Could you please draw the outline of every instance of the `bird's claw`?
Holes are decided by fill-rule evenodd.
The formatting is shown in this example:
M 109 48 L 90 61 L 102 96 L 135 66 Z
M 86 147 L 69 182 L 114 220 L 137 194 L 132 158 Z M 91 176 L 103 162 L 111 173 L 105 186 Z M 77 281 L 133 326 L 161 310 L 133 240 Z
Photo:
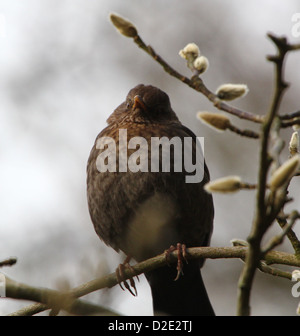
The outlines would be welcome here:
M 129 268 L 132 273 L 134 273 L 134 269 L 132 267 L 129 263 L 130 259 L 130 257 L 126 257 L 125 261 L 121 264 L 120 263 L 118 267 L 116 270 L 116 274 L 119 285 L 121 288 L 123 290 L 127 289 L 133 296 L 137 296 L 137 290 L 135 284 L 135 282 L 133 278 L 130 278 L 128 279 L 130 284 L 127 282 L 124 271 L 127 268 L 125 267 Z M 137 275 L 136 275 L 138 282 L 139 280 L 139 279 Z M 124 287 L 122 285 L 123 282 Z
M 180 275 L 183 275 L 183 262 L 184 260 L 187 264 L 188 263 L 186 257 L 187 252 L 186 251 L 186 246 L 185 244 L 177 243 L 176 247 L 175 248 L 172 244 L 170 247 L 170 248 L 165 251 L 165 257 L 167 262 L 169 263 L 170 254 L 174 251 L 176 250 L 178 251 L 177 258 L 177 274 L 175 279 L 173 280 L 175 281 L 179 279 Z

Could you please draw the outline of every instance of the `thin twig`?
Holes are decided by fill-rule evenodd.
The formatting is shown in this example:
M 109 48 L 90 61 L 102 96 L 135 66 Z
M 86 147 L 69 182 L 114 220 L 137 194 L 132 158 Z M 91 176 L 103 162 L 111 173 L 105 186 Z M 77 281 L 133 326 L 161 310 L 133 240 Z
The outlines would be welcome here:
M 86 301 L 77 299 L 70 293 L 65 293 L 50 289 L 44 288 L 38 288 L 14 281 L 6 276 L 6 297 L 26 300 L 30 300 L 42 303 L 48 307 L 56 309 L 62 309 L 72 314 L 81 315 L 101 314 L 105 314 L 116 315 L 116 313 L 107 310 L 100 306 L 90 303 Z
M 300 44 L 289 44 L 289 50 L 292 51 L 300 50 Z
M 277 268 L 272 267 L 268 265 L 264 262 L 260 262 L 258 268 L 261 272 L 269 274 L 273 276 L 276 276 L 288 279 L 289 280 L 293 279 L 292 278 L 292 274 L 289 272 L 284 271 Z
M 291 229 L 289 229 L 289 230 L 286 235 L 287 235 L 287 237 L 290 241 L 292 246 L 293 246 L 295 253 L 295 255 L 299 257 L 300 259 L 300 242 L 295 232 Z M 285 228 L 288 225 L 286 217 L 285 217 L 281 215 L 276 218 L 276 219 L 281 228 Z
M 11 257 L 7 259 L 6 260 L 0 261 L 0 267 L 7 266 L 11 266 L 15 264 L 16 264 L 17 260 L 15 257 Z
M 299 117 L 300 117 L 300 110 L 295 112 L 294 112 L 283 115 L 281 115 L 278 117 L 282 120 L 288 120 L 293 119 Z
M 259 138 L 259 134 L 251 130 L 246 129 L 242 130 L 231 124 L 229 124 L 228 127 L 228 129 L 237 134 L 242 136 L 254 139 L 258 139 Z
M 274 236 L 269 242 L 261 251 L 262 254 L 265 254 L 274 248 L 282 243 L 284 238 L 290 231 L 294 225 L 297 219 L 299 219 L 299 214 L 296 212 L 291 216 L 290 223 L 285 223 L 287 224 L 282 227 L 282 232 L 278 235 Z
M 282 128 L 286 128 L 296 125 L 300 125 L 300 119 L 299 117 L 288 121 L 283 121 L 281 122 L 281 126 Z
M 262 123 L 263 119 L 262 116 L 247 112 L 228 105 L 220 100 L 216 95 L 207 88 L 200 77 L 194 75 L 191 79 L 183 75 L 178 72 L 167 63 L 162 57 L 157 54 L 151 46 L 145 44 L 139 35 L 136 35 L 133 39 L 136 44 L 143 50 L 152 57 L 155 61 L 159 63 L 167 73 L 176 78 L 190 87 L 197 91 L 202 93 L 205 96 L 213 103 L 215 107 L 238 117 L 244 119 L 252 121 L 256 123 Z

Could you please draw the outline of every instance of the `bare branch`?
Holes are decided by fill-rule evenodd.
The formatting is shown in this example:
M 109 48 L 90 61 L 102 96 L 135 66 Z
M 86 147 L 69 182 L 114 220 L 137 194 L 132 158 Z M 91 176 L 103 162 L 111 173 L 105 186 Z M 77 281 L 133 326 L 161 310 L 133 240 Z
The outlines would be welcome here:
M 76 301 L 75 299 L 100 289 L 106 288 L 110 288 L 118 284 L 118 279 L 115 272 L 100 278 L 92 280 L 64 293 L 46 289 L 41 291 L 30 286 L 23 285 L 23 292 L 19 295 L 15 292 L 10 293 L 9 291 L 7 296 L 22 299 L 36 300 L 44 304 L 33 304 L 11 314 L 13 316 L 33 315 L 53 307 L 60 308 L 75 313 L 84 313 L 96 311 L 101 313 L 110 315 L 114 313 L 102 307 L 96 306 L 85 306 L 85 301 L 84 303 Z M 186 260 L 195 259 L 220 259 L 237 258 L 245 260 L 248 250 L 246 246 L 236 246 L 232 247 L 197 247 L 187 249 Z M 168 263 L 164 253 L 155 257 L 139 263 L 133 266 L 124 270 L 124 279 L 128 279 L 132 277 L 168 264 L 177 262 L 177 250 L 169 254 Z M 274 251 L 270 251 L 265 255 L 263 260 L 268 264 L 282 264 L 296 267 L 300 267 L 300 259 L 293 255 L 284 252 Z M 46 297 L 41 297 L 43 292 Z M 61 298 L 65 299 L 61 303 Z M 33 289 L 33 293 L 29 291 Z
M 295 253 L 296 256 L 300 257 L 300 242 L 292 228 L 290 228 L 287 232 L 286 234 L 288 239 L 290 240 L 292 246 L 293 246 Z M 283 216 L 281 215 L 277 217 L 277 221 L 281 228 L 283 229 L 287 227 L 287 225 L 288 225 L 286 216 Z
M 272 34 L 267 35 L 273 42 L 277 48 L 277 54 L 273 56 L 267 56 L 268 60 L 275 63 L 275 83 L 274 91 L 269 110 L 262 124 L 262 129 L 260 153 L 259 173 L 258 180 L 256 211 L 250 234 L 248 238 L 249 246 L 249 252 L 246 259 L 244 268 L 239 279 L 238 290 L 238 294 L 237 315 L 250 315 L 250 295 L 255 272 L 262 254 L 260 247 L 261 241 L 264 234 L 278 214 L 285 202 L 285 197 L 280 197 L 276 207 L 266 203 L 267 175 L 270 165 L 270 161 L 268 151 L 269 137 L 271 128 L 276 115 L 277 115 L 284 91 L 288 86 L 283 77 L 283 67 L 286 54 L 290 49 L 285 37 L 279 38 Z M 266 212 L 271 208 L 271 213 Z
M 300 218 L 298 212 L 293 212 L 290 219 L 290 223 L 286 223 L 283 227 L 282 225 L 282 232 L 278 235 L 273 237 L 269 242 L 262 250 L 262 254 L 265 254 L 271 250 L 275 247 L 282 243 L 284 238 L 290 231 L 294 225 L 296 221 L 296 220 Z
M 299 117 L 300 117 L 300 111 L 295 111 L 297 112 L 294 112 L 287 114 L 279 116 L 281 120 L 288 120 L 293 119 Z
M 273 276 L 276 276 L 288 279 L 289 280 L 293 279 L 292 278 L 292 273 L 281 270 L 277 268 L 271 267 L 264 262 L 260 262 L 258 268 L 261 272 L 269 274 Z
M 101 307 L 85 301 L 77 299 L 70 293 L 64 293 L 57 291 L 49 289 L 43 288 L 38 288 L 14 281 L 6 276 L 6 296 L 11 298 L 29 300 L 39 302 L 44 304 L 46 308 L 51 308 L 57 310 L 62 309 L 72 314 L 81 315 L 92 315 L 96 314 L 98 315 L 102 314 L 117 315 L 113 312 Z

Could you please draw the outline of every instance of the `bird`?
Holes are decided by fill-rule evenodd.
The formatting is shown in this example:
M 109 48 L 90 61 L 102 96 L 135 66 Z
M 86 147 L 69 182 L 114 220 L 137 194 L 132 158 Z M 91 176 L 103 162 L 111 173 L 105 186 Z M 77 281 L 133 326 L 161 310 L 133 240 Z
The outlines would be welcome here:
M 87 165 L 87 197 L 90 216 L 96 233 L 103 242 L 118 252 L 122 251 L 127 256 L 139 262 L 163 253 L 176 249 L 180 250 L 177 269 L 169 265 L 144 273 L 150 286 L 154 315 L 203 316 L 215 315 L 202 278 L 201 269 L 205 260 L 184 260 L 189 247 L 202 246 L 209 246 L 213 229 L 214 209 L 212 196 L 205 191 L 203 187 L 210 179 L 209 171 L 204 159 L 201 167 L 204 178 L 194 183 L 187 183 L 187 177 L 192 175 L 191 170 L 186 168 L 184 164 L 186 147 L 183 146 L 177 151 L 174 138 L 183 142 L 187 138 L 191 139 L 190 158 L 195 165 L 197 146 L 197 137 L 190 129 L 182 124 L 173 110 L 167 93 L 152 85 L 139 84 L 130 90 L 124 102 L 119 105 L 107 119 L 107 126 L 99 133 L 91 150 Z M 173 146 L 158 146 L 161 151 L 155 153 L 152 143 L 156 139 L 174 140 Z M 170 155 L 169 165 L 164 162 L 166 153 Z

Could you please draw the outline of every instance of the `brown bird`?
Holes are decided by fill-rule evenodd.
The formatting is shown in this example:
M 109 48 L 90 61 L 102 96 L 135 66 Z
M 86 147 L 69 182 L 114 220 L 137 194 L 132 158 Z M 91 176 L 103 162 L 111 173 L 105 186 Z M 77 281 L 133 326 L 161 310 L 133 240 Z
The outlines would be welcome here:
M 162 253 L 172 246 L 184 247 L 188 247 L 209 245 L 213 226 L 214 209 L 212 197 L 204 191 L 203 187 L 209 180 L 209 171 L 204 161 L 197 161 L 197 140 L 195 134 L 181 123 L 172 109 L 168 95 L 156 87 L 140 84 L 129 91 L 125 102 L 118 106 L 107 120 L 108 125 L 97 137 L 88 159 L 87 172 L 87 194 L 90 215 L 97 234 L 106 244 L 118 251 L 120 250 L 138 262 Z M 189 261 L 182 266 L 182 261 L 179 256 L 178 267 L 166 266 L 145 274 L 151 288 L 154 312 L 157 315 L 215 315 L 203 282 L 200 269 L 205 261 Z M 188 158 L 197 169 L 202 169 L 203 179 L 194 183 L 187 182 L 187 177 L 193 176 L 193 172 L 185 166 Z M 175 141 L 168 147 L 160 144 L 158 152 L 154 150 L 155 139 L 164 139 Z M 191 139 L 190 146 L 176 146 L 177 139 L 182 145 L 187 138 Z M 165 154 L 169 154 L 169 161 L 165 161 Z

